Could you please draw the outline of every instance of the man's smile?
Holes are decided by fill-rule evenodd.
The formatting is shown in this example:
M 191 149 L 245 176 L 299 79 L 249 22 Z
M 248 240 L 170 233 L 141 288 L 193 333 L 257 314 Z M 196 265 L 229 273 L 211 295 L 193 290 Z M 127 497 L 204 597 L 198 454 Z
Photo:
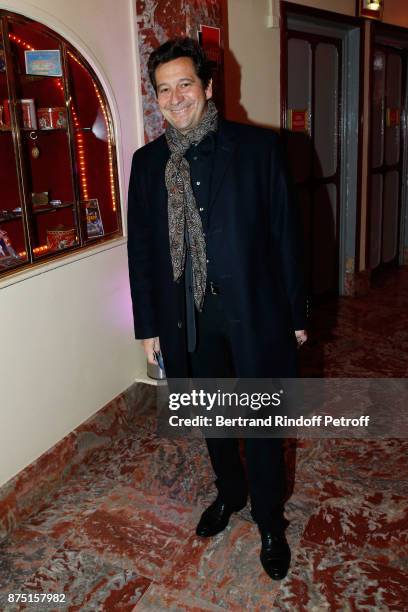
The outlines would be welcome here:
M 171 109 L 171 111 L 169 111 L 173 113 L 174 114 L 182 114 L 189 110 L 191 107 L 191 105 L 178 109 Z

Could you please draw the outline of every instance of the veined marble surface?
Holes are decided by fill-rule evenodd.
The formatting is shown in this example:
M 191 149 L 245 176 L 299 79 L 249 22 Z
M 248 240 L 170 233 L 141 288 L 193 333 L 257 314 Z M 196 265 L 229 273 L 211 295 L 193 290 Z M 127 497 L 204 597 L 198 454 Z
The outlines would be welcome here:
M 153 88 L 150 81 L 147 69 L 148 57 L 153 50 L 170 38 L 188 36 L 196 39 L 198 30 L 201 24 L 209 26 L 221 27 L 221 0 L 136 0 L 137 16 L 143 104 L 143 112 L 145 127 L 145 141 L 148 142 L 160 136 L 164 130 L 164 120 L 158 108 Z M 222 78 L 219 84 L 222 88 Z
M 115 400 L 98 424 L 91 421 L 70 437 L 54 466 L 58 475 L 64 470 L 63 460 L 70 457 L 72 448 L 79 449 L 71 475 L 38 513 L 22 521 L 17 529 L 0 544 L 0 610 L 35 609 L 29 606 L 7 604 L 7 593 L 66 593 L 67 602 L 59 610 L 154 611 L 271 611 L 406 611 L 408 607 L 408 441 L 403 439 L 354 440 L 350 439 L 288 440 L 286 446 L 289 497 L 285 512 L 290 523 L 287 533 L 292 549 L 292 565 L 285 581 L 270 582 L 259 564 L 260 537 L 247 509 L 233 516 L 226 531 L 208 540 L 197 538 L 193 532 L 201 511 L 215 495 L 212 474 L 204 443 L 198 439 L 166 440 L 156 437 L 153 387 L 137 386 Z M 303 369 L 311 376 L 404 377 L 407 373 L 408 325 L 408 270 L 402 268 L 361 298 L 346 298 L 315 308 L 316 325 L 308 348 L 303 351 Z M 1 502 L 11 508 L 15 492 L 11 486 Z M 30 499 L 32 483 L 26 476 L 19 485 Z M 44 478 L 52 478 L 52 469 L 43 462 Z

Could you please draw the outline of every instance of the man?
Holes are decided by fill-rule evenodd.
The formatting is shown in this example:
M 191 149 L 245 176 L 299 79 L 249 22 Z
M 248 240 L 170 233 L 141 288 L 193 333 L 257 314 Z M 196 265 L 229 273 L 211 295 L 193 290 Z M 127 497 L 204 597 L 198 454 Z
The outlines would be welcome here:
M 142 342 L 149 362 L 155 362 L 155 353 L 161 350 L 168 378 L 279 377 L 296 377 L 296 348 L 306 340 L 305 302 L 301 266 L 301 236 L 296 210 L 291 201 L 276 135 L 269 130 L 223 121 L 212 101 L 212 84 L 209 63 L 196 41 L 186 38 L 168 41 L 152 53 L 149 59 L 149 73 L 160 109 L 168 124 L 165 134 L 134 153 L 129 189 L 128 234 L 129 269 L 136 335 Z M 285 489 L 282 441 L 275 439 L 245 439 L 248 482 L 241 462 L 237 439 L 206 439 L 218 490 L 218 497 L 203 514 L 197 527 L 197 535 L 209 538 L 226 528 L 231 514 L 246 506 L 249 487 L 252 514 L 259 527 L 262 541 L 261 563 L 271 578 L 280 579 L 286 575 L 290 561 L 290 551 L 284 534 L 285 522 L 283 511 Z

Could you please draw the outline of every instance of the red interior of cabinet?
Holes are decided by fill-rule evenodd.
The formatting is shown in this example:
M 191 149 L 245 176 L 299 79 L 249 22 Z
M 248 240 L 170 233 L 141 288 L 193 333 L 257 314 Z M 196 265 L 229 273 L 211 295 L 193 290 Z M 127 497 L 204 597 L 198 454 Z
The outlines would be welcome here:
M 93 200 L 98 202 L 103 229 L 100 233 L 92 233 L 93 238 L 117 232 L 119 228 L 115 154 L 109 138 L 108 112 L 103 92 L 84 61 L 57 36 L 53 36 L 42 25 L 29 22 L 22 22 L 17 18 L 9 22 L 9 43 L 11 54 L 8 69 L 13 66 L 11 75 L 15 93 L 17 122 L 20 128 L 20 145 L 22 169 L 26 191 L 32 247 L 36 257 L 46 255 L 47 232 L 59 226 L 80 228 L 75 203 L 78 194 L 80 201 Z M 1 210 L 11 211 L 21 205 L 17 174 L 18 163 L 13 142 L 12 132 L 8 129 L 0 132 L 0 176 L 2 187 L 0 198 L 0 228 L 8 233 L 14 250 L 20 253 L 26 250 L 22 218 L 12 218 L 8 215 L 1 215 Z M 64 76 L 27 75 L 25 51 L 54 50 L 60 51 L 62 70 L 67 72 Z M 66 118 L 66 125 L 61 128 L 44 129 L 38 122 L 38 109 L 56 109 L 62 109 L 62 113 Z M 28 126 L 24 124 L 21 100 L 32 101 L 37 125 Z M 10 101 L 4 65 L 0 70 L 0 105 L 6 108 Z M 32 200 L 32 194 L 39 194 L 47 191 L 48 200 L 60 200 L 62 208 L 54 208 L 49 205 L 38 207 Z M 86 228 L 85 202 L 81 208 L 81 225 Z M 1 115 L 2 119 L 10 121 L 10 111 L 8 117 Z M 64 66 L 64 49 L 68 63 Z M 71 101 L 66 107 L 66 99 Z

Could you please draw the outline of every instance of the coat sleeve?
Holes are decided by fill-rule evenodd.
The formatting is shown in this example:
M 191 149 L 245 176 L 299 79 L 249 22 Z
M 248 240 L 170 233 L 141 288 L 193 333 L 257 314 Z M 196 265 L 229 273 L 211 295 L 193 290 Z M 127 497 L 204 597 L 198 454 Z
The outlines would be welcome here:
M 304 261 L 304 244 L 301 217 L 293 185 L 290 179 L 285 161 L 285 157 L 277 136 L 272 137 L 271 157 L 270 214 L 272 235 L 279 260 L 279 267 L 283 284 L 290 304 L 293 326 L 296 331 L 307 328 L 308 308 L 308 300 L 306 296 Z
M 139 340 L 158 336 L 158 330 L 156 325 L 155 306 L 153 283 L 153 249 L 151 233 L 151 225 L 149 217 L 148 202 L 140 179 L 143 167 L 139 150 L 133 156 L 128 195 L 128 259 L 130 286 L 133 309 L 135 336 Z

